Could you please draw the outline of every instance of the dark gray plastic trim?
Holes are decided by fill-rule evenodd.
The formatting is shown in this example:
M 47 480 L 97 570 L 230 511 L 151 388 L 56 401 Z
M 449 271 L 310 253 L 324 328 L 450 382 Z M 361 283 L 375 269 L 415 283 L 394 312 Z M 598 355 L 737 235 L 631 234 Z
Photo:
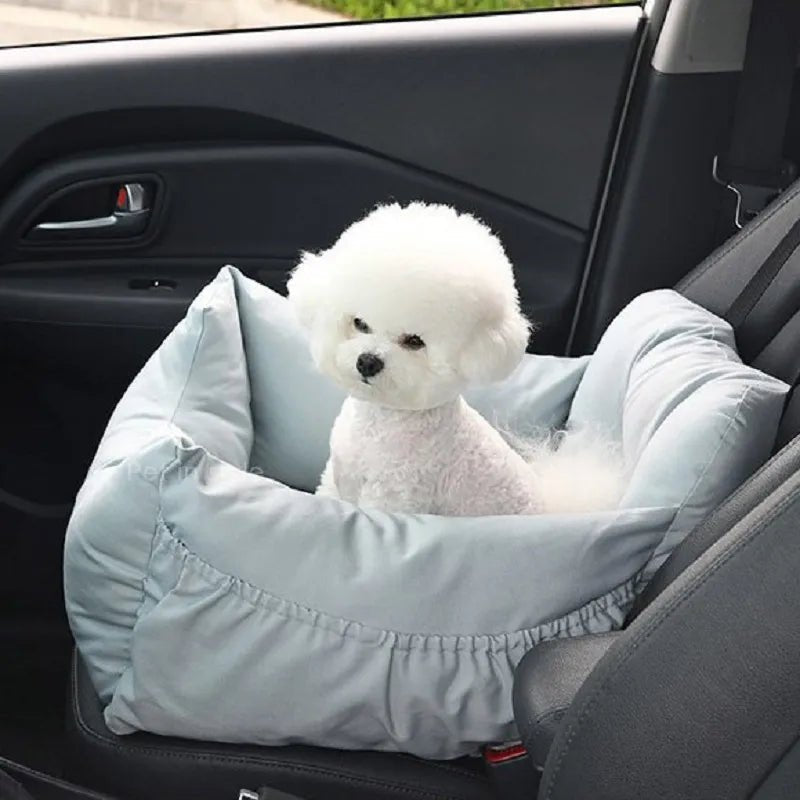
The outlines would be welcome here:
M 0 50 L 0 165 L 21 164 L 21 152 L 29 139 L 70 118 L 118 109 L 213 107 L 260 115 L 440 173 L 532 208 L 585 230 L 589 227 L 641 11 L 638 5 L 369 24 L 353 24 L 225 34 L 105 42 Z M 125 132 L 108 130 L 106 146 L 113 146 Z

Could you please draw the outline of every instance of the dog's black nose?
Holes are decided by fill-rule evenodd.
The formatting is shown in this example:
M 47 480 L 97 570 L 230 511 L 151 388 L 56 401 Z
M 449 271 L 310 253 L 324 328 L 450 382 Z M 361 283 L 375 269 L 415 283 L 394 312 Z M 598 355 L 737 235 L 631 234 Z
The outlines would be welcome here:
M 357 369 L 363 378 L 370 378 L 380 373 L 384 367 L 384 361 L 378 356 L 372 353 L 363 353 L 358 356 L 356 364 Z

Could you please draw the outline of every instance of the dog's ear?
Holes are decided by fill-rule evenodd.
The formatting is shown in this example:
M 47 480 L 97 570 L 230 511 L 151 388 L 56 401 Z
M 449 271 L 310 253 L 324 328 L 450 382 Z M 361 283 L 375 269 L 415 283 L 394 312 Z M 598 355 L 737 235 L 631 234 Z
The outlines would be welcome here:
M 317 316 L 325 306 L 324 300 L 326 293 L 325 289 L 328 280 L 327 271 L 324 266 L 324 254 L 316 254 L 304 251 L 298 264 L 294 269 L 287 284 L 288 296 L 297 318 L 303 327 L 309 330 L 314 327 Z
M 471 340 L 462 352 L 459 362 L 459 372 L 471 383 L 483 384 L 501 380 L 509 376 L 519 364 L 526 350 L 532 326 L 517 308 L 511 308 L 495 321 L 476 330 Z

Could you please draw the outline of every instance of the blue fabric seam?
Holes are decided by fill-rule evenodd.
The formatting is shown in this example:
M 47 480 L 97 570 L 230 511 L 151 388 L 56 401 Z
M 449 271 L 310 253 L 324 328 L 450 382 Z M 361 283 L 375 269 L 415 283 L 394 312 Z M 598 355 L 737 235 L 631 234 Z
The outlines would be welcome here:
M 149 548 L 148 554 L 141 580 L 141 596 L 135 612 L 135 618 L 137 622 L 141 616 L 146 600 L 146 584 L 151 574 L 151 566 L 159 523 L 162 518 L 162 509 L 163 505 L 162 492 L 163 480 L 166 472 L 180 460 L 180 454 L 176 445 L 174 457 L 161 468 L 157 482 L 158 501 Z M 183 386 L 169 420 L 169 424 L 173 425 L 192 376 L 205 332 L 206 314 L 209 306 L 217 296 L 220 288 L 216 287 L 208 302 L 201 312 L 200 329 L 196 338 L 192 357 Z
M 335 626 L 355 627 L 375 634 L 378 639 L 419 638 L 424 643 L 420 646 L 401 646 L 396 640 L 390 644 L 391 649 L 414 650 L 428 649 L 426 645 L 433 641 L 455 643 L 457 648 L 460 641 L 475 646 L 482 638 L 492 643 L 491 652 L 500 652 L 530 647 L 544 640 L 573 635 L 573 631 L 587 632 L 587 623 L 602 616 L 611 617 L 614 610 L 619 610 L 635 596 L 632 579 L 627 580 L 603 595 L 559 617 L 532 627 L 509 632 L 464 634 L 404 632 L 372 627 L 361 622 L 344 618 L 280 597 L 241 578 L 222 572 L 189 548 L 161 516 L 156 526 L 168 536 L 168 545 L 185 560 L 192 559 L 202 568 L 193 572 L 213 588 L 230 587 L 242 601 L 254 608 L 276 614 L 287 620 L 334 633 L 343 638 L 358 639 L 346 630 L 336 630 L 332 627 L 318 625 L 315 620 L 322 618 L 328 620 Z M 246 595 L 243 589 L 251 592 L 264 602 L 259 602 Z M 368 644 L 382 646 L 386 645 L 385 641 L 375 641 Z M 505 644 L 497 647 L 498 640 L 505 640 Z M 296 613 L 286 613 L 287 606 Z M 518 639 L 512 643 L 507 640 L 513 637 Z M 271 603 L 284 608 L 270 607 Z M 209 571 L 216 579 L 209 577 Z
M 735 411 L 730 417 L 727 424 L 711 457 L 709 458 L 695 482 L 676 511 L 672 521 L 663 536 L 651 551 L 638 577 L 639 582 L 643 582 L 644 576 L 649 574 L 649 568 L 659 548 L 675 530 L 676 525 L 682 512 L 695 495 L 698 487 L 704 480 L 709 471 L 715 463 L 735 423 L 739 417 L 745 401 L 751 391 L 751 387 L 747 386 L 744 390 L 737 404 Z M 678 543 L 671 545 L 667 553 L 671 553 Z

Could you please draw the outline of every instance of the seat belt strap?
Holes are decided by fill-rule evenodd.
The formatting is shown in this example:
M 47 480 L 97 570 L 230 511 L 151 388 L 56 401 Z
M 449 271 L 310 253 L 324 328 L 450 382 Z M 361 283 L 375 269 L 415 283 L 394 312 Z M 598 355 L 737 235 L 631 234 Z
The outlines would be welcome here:
M 796 0 L 753 0 L 744 62 L 734 112 L 728 150 L 715 158 L 713 168 L 714 178 L 733 192 L 737 200 L 735 223 L 738 229 L 755 216 L 779 193 L 795 179 L 797 168 L 782 157 L 800 43 L 800 2 Z
M 800 246 L 800 218 L 790 228 L 769 255 L 750 279 L 731 305 L 729 310 L 724 316 L 736 332 L 743 326 L 755 306 L 772 283 L 788 260 Z M 759 353 L 743 353 L 740 349 L 740 354 L 746 361 Z

